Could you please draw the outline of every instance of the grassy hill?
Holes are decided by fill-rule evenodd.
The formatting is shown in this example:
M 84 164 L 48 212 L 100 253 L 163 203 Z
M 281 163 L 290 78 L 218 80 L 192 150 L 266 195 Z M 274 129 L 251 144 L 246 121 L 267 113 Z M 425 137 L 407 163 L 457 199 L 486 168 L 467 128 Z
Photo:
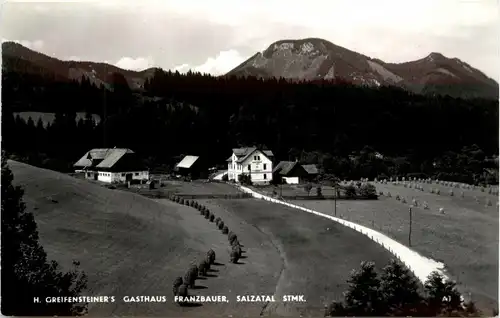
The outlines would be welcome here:
M 25 188 L 24 198 L 28 210 L 33 212 L 38 226 L 41 241 L 50 259 L 58 261 L 63 267 L 69 268 L 73 259 L 80 261 L 82 269 L 90 276 L 86 295 L 114 295 L 118 300 L 113 304 L 89 305 L 89 314 L 101 316 L 118 315 L 135 315 L 178 316 L 184 313 L 207 312 L 201 307 L 180 307 L 172 302 L 172 283 L 176 276 L 183 276 L 192 261 L 200 261 L 210 248 L 214 249 L 221 263 L 227 263 L 227 238 L 211 224 L 201 217 L 194 209 L 167 201 L 159 203 L 139 195 L 117 190 L 112 190 L 56 172 L 38 168 L 14 161 L 8 161 L 14 175 L 14 183 Z M 164 295 L 168 297 L 168 303 L 125 303 L 120 300 L 125 295 L 133 296 L 144 295 Z M 217 295 L 222 293 L 212 288 L 217 286 L 217 281 L 226 279 L 221 269 L 220 277 L 198 282 L 206 288 L 191 291 L 191 294 Z M 233 282 L 235 290 L 246 290 L 245 283 Z
M 194 209 L 163 199 L 153 200 L 131 192 L 108 189 L 88 181 L 13 161 L 8 162 L 15 176 L 14 183 L 24 187 L 27 209 L 33 213 L 37 222 L 41 241 L 50 259 L 58 261 L 63 268 L 68 268 L 73 260 L 78 260 L 89 277 L 87 295 L 116 296 L 115 304 L 89 304 L 89 316 L 132 315 L 167 316 L 233 315 L 242 312 L 252 315 L 287 315 L 291 314 L 322 315 L 325 304 L 341 298 L 351 269 L 358 267 L 361 261 L 372 260 L 379 266 L 385 265 L 390 257 L 387 252 L 364 236 L 333 222 L 288 208 L 251 199 L 221 200 L 198 200 L 223 220 L 236 233 L 246 252 L 239 264 L 228 263 L 230 247 L 226 237 Z M 226 295 L 230 301 L 225 304 L 206 304 L 196 307 L 180 307 L 172 302 L 172 283 L 175 277 L 183 276 L 191 262 L 201 260 L 211 247 L 216 252 L 218 265 L 208 278 L 196 282 L 197 288 L 189 291 L 193 295 Z M 124 303 L 121 298 L 126 295 L 132 296 L 149 295 L 164 295 L 168 297 L 167 303 Z M 276 295 L 278 302 L 273 304 L 257 303 L 236 303 L 236 295 Z M 235 190 L 227 185 L 213 184 L 199 184 L 194 191 L 206 193 Z M 284 294 L 304 294 L 308 303 L 281 303 L 279 297 Z M 187 182 L 182 191 L 189 191 Z

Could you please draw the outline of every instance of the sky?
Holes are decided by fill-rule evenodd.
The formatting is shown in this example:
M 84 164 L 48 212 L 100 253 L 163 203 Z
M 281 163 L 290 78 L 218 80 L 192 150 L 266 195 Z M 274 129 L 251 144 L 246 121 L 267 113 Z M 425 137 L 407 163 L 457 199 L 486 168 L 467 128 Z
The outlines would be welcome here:
M 0 22 L 1 41 L 16 41 L 37 51 L 62 59 L 107 62 L 126 69 L 141 70 L 154 66 L 183 72 L 191 69 L 216 75 L 226 73 L 257 52 L 264 50 L 274 42 L 283 39 L 322 38 L 335 44 L 383 61 L 396 63 L 420 59 L 432 52 L 438 52 L 450 58 L 457 57 L 498 81 L 500 76 L 499 6 L 499 0 L 355 0 L 196 0 L 132 0 L 66 1 L 62 2 L 18 1 L 2 2 Z

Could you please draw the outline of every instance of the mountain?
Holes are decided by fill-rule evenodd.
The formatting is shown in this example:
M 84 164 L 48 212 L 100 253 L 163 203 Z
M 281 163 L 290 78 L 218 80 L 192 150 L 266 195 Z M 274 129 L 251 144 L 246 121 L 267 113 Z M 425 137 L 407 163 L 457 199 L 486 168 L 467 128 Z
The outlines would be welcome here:
M 397 86 L 416 93 L 433 94 L 445 94 L 455 97 L 484 97 L 498 99 L 499 87 L 498 83 L 470 65 L 456 58 L 448 58 L 439 53 L 432 53 L 421 59 L 404 63 L 387 63 L 379 59 L 372 58 L 336 45 L 328 41 L 317 38 L 309 38 L 296 40 L 280 40 L 270 45 L 265 51 L 257 53 L 225 75 L 246 76 L 255 76 L 263 78 L 273 77 L 302 80 L 312 80 L 340 78 L 358 85 L 379 86 L 384 85 Z
M 109 84 L 117 73 L 124 76 L 130 88 L 135 89 L 140 89 L 143 85 L 145 80 L 154 74 L 155 68 L 146 69 L 140 72 L 122 69 L 106 63 L 83 61 L 63 61 L 32 50 L 14 42 L 4 42 L 2 45 L 2 70 L 13 71 L 24 73 L 32 73 L 53 76 L 59 80 L 79 80 L 84 76 L 98 86 L 101 84 L 105 85 Z
M 397 86 L 416 93 L 449 95 L 456 97 L 484 97 L 498 99 L 499 87 L 498 83 L 470 65 L 456 58 L 448 58 L 438 53 L 432 53 L 422 59 L 404 63 L 387 63 L 379 59 L 372 58 L 336 45 L 323 39 L 310 38 L 299 40 L 283 40 L 273 43 L 264 52 L 260 51 L 225 75 L 254 76 L 262 78 L 280 77 L 301 80 L 336 79 L 340 78 L 358 85 L 378 86 L 385 85 Z M 2 47 L 2 70 L 23 73 L 33 73 L 52 76 L 59 80 L 79 80 L 84 76 L 97 85 L 107 85 L 114 82 L 117 74 L 122 74 L 131 89 L 139 90 L 143 87 L 145 80 L 153 76 L 156 68 L 151 68 L 141 71 L 125 70 L 106 63 L 85 61 L 64 61 L 32 50 L 14 42 L 3 42 Z

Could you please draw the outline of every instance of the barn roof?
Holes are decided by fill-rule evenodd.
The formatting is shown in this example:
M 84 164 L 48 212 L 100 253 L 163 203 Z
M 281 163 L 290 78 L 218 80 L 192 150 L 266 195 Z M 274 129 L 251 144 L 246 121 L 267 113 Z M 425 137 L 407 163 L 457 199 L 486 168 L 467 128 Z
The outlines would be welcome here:
M 124 148 L 97 148 L 89 151 L 77 161 L 74 165 L 76 167 L 88 167 L 92 166 L 92 160 L 102 160 L 95 168 L 110 168 L 120 160 L 125 154 L 130 153 L 134 153 L 132 150 Z
M 307 173 L 310 174 L 318 174 L 319 172 L 317 166 L 314 164 L 305 164 L 307 165 L 302 165 L 302 166 Z
M 176 165 L 176 168 L 191 168 L 191 167 L 199 158 L 199 156 L 195 156 L 187 155 Z
M 297 163 L 298 162 L 292 161 L 282 161 L 278 163 L 273 170 L 273 174 L 277 172 L 282 175 L 286 175 L 294 168 Z

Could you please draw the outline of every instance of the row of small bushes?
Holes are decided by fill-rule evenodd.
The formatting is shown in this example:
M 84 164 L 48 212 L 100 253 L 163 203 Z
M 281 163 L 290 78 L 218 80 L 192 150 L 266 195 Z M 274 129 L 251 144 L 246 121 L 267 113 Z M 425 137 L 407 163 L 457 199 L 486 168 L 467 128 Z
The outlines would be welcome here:
M 177 203 L 192 207 L 201 212 L 199 213 L 211 222 L 215 222 L 218 229 L 222 231 L 223 234 L 228 235 L 228 240 L 232 248 L 230 255 L 230 261 L 233 263 L 237 263 L 242 254 L 241 246 L 235 233 L 229 231 L 228 227 L 220 217 L 216 217 L 208 208 L 194 200 L 186 200 L 178 196 L 170 195 L 170 200 Z M 215 252 L 211 249 L 207 252 L 206 259 L 202 260 L 198 265 L 192 264 L 186 273 L 183 281 L 182 277 L 178 277 L 174 280 L 173 287 L 173 294 L 178 296 L 187 297 L 189 288 L 193 288 L 196 279 L 201 276 L 205 276 L 211 265 L 215 263 Z
M 173 296 L 189 297 L 189 288 L 194 288 L 196 279 L 207 275 L 207 273 L 210 269 L 211 265 L 215 264 L 216 254 L 211 248 L 206 254 L 206 258 L 202 260 L 198 264 L 191 264 L 189 268 L 185 273 L 184 278 L 179 276 L 174 280 L 173 285 Z M 183 302 L 179 302 L 179 304 L 183 305 Z

